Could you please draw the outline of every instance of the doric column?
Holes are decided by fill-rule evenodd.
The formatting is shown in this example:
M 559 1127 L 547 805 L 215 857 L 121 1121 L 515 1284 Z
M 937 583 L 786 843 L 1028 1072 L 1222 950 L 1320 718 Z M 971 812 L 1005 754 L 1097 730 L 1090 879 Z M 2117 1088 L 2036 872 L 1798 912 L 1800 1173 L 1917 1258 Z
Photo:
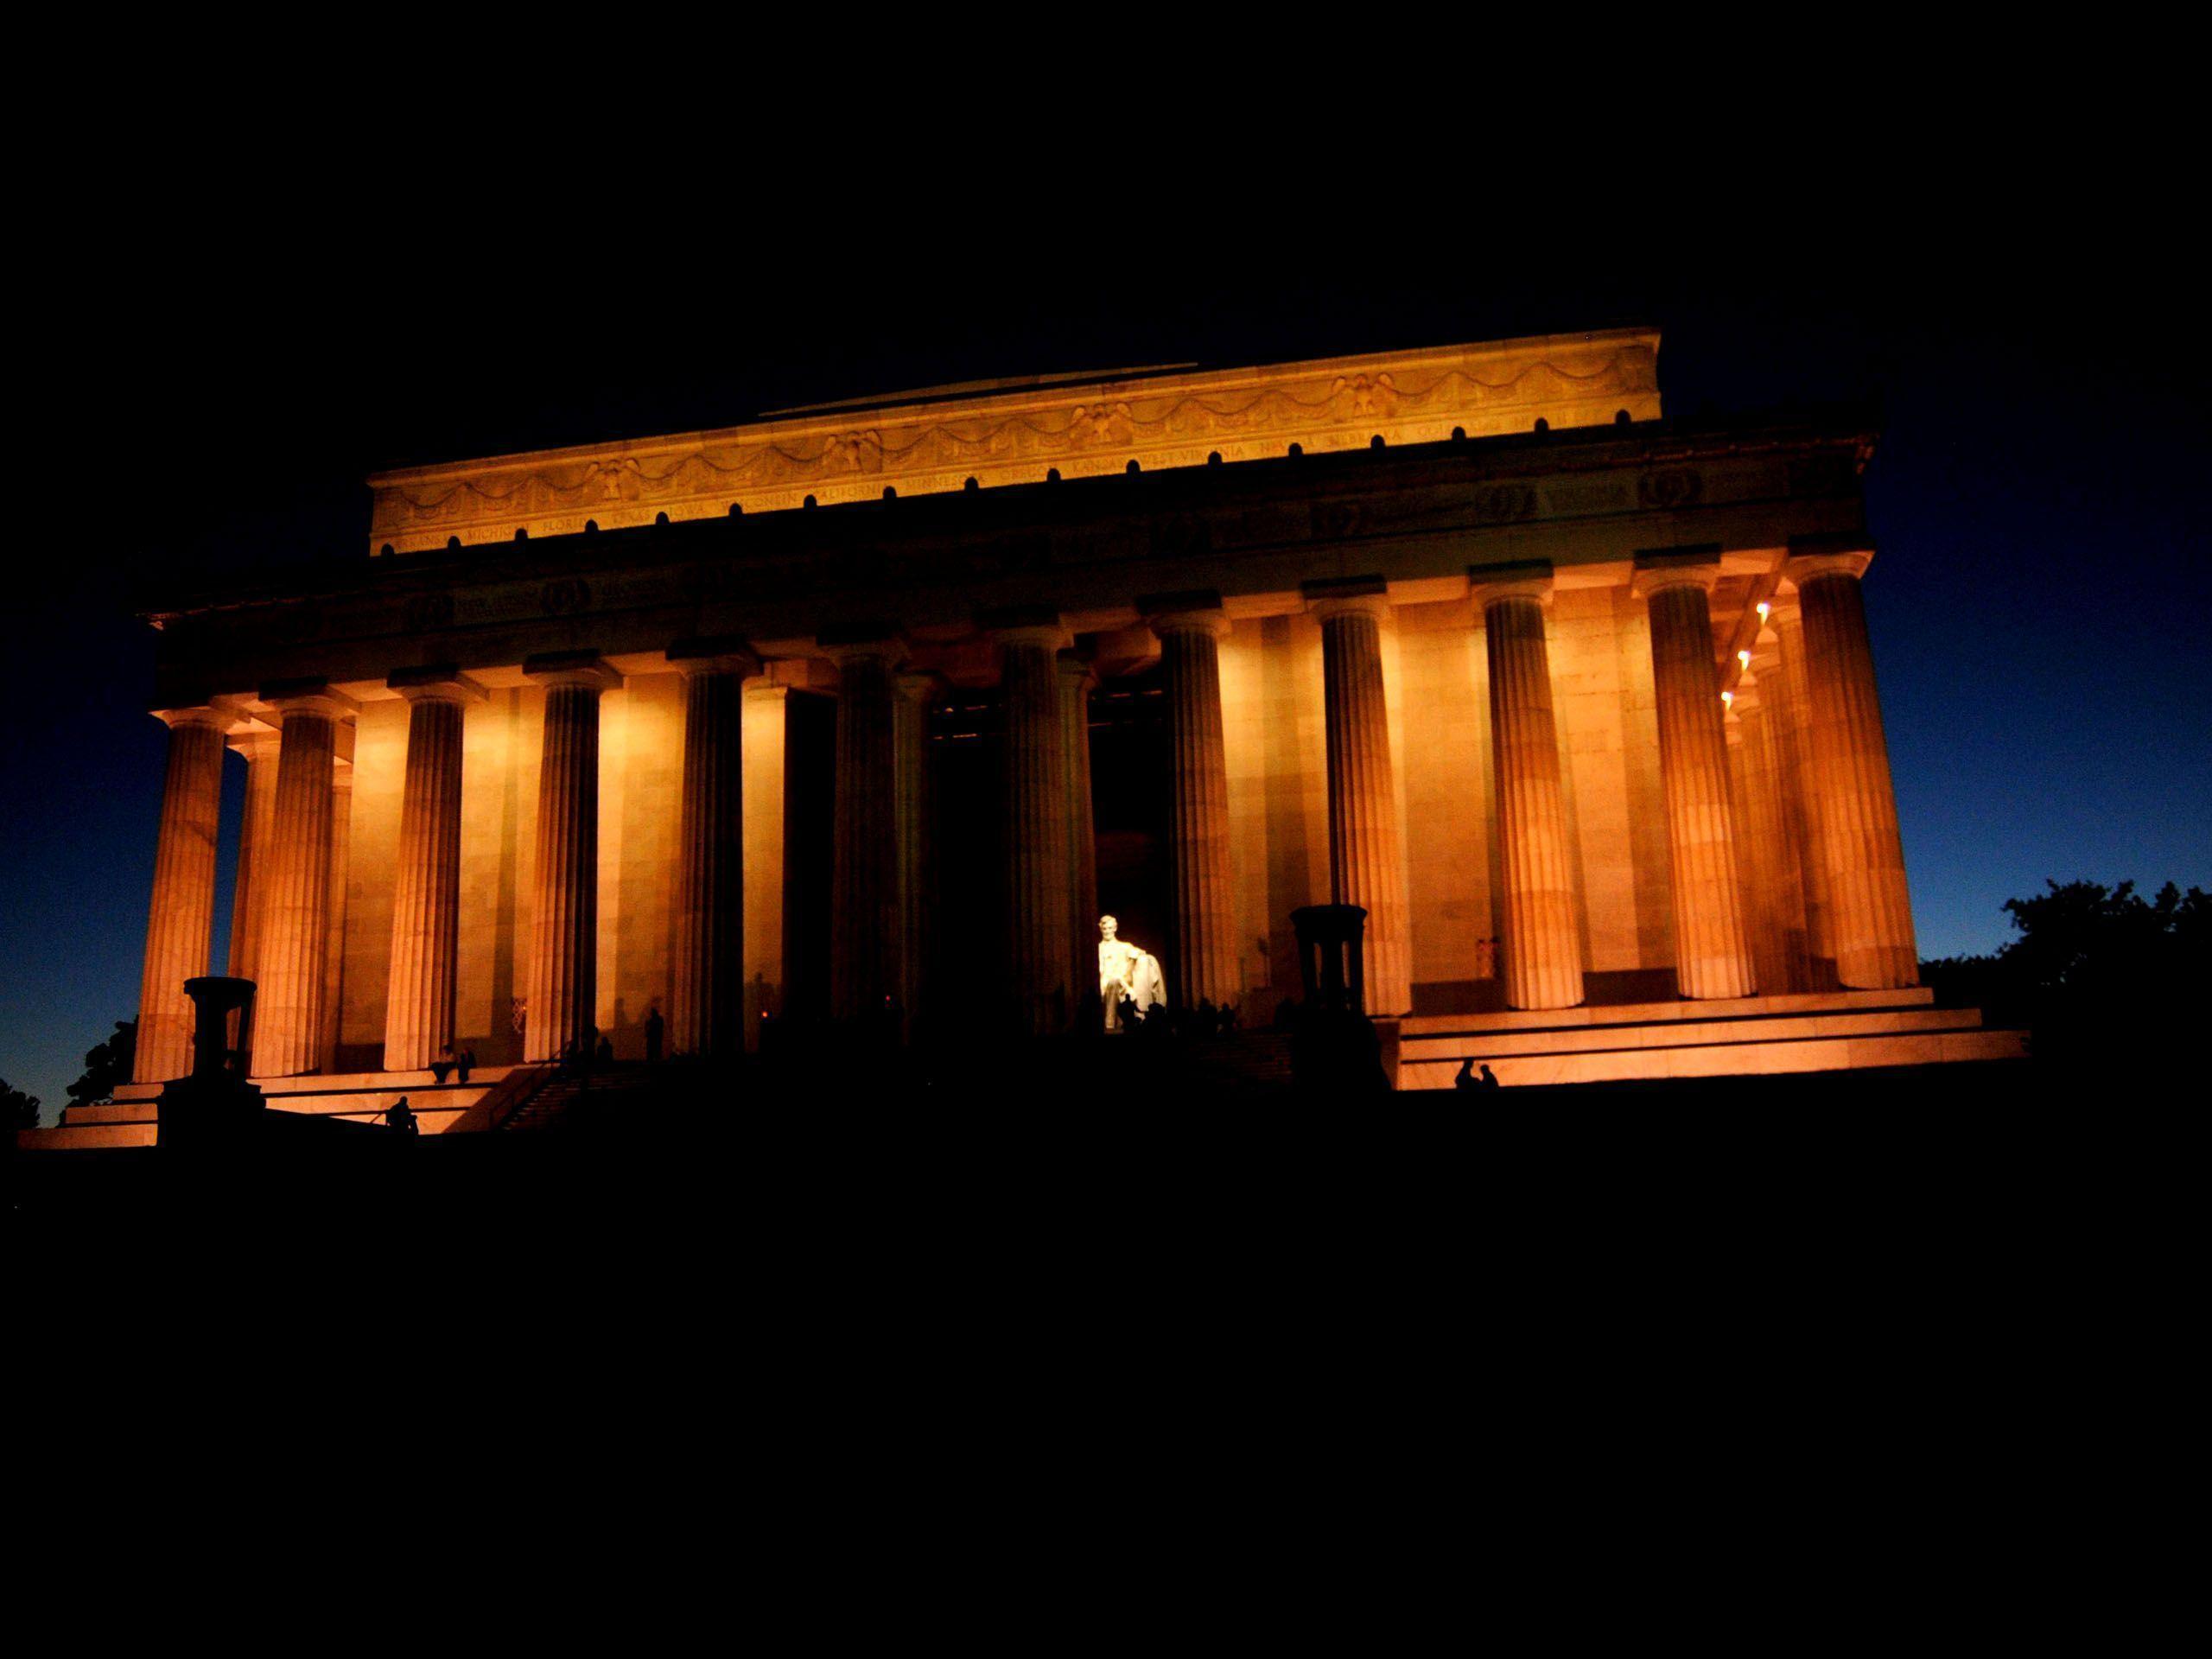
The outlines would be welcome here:
M 1717 556 L 1638 556 L 1634 587 L 1648 601 L 1663 790 L 1667 810 L 1679 994 L 1693 1000 L 1751 995 L 1755 982 L 1738 888 L 1724 722 L 1707 595 L 1719 574 Z
M 746 678 L 760 673 L 760 660 L 741 640 L 696 639 L 671 645 L 665 655 L 685 677 L 685 719 L 670 995 L 670 1042 L 672 1053 L 728 1060 L 741 1053 L 744 1046 L 743 698 Z
M 235 717 L 230 712 L 204 706 L 156 711 L 169 730 L 137 1031 L 133 1081 L 165 1082 L 190 1074 L 193 1060 L 194 1006 L 183 989 L 184 981 L 207 974 L 211 950 L 225 727 Z
M 1829 887 L 1831 930 L 1838 977 L 1845 988 L 1891 988 L 1917 984 L 1917 957 L 1898 824 L 1859 582 L 1872 555 L 1863 550 L 1794 553 L 1783 573 L 1796 587 L 1803 629 L 1812 771 Z
M 1072 1001 L 1079 1014 L 1078 1030 L 1103 1029 L 1103 1015 L 1096 1007 L 1098 969 L 1097 930 L 1098 908 L 1094 812 L 1089 731 L 1090 697 L 1098 681 L 1091 664 L 1070 651 L 1059 654 L 1061 708 L 1070 831 L 1070 938 Z
M 1056 616 L 1047 620 L 1012 620 L 991 631 L 1001 652 L 1001 684 L 1006 729 L 1003 780 L 1006 848 L 1006 911 L 1013 1017 L 1018 1030 L 1038 1035 L 1067 1029 L 1075 1013 L 1069 981 L 1069 844 L 1066 781 L 1058 653 L 1070 640 Z
M 1770 680 L 1776 676 L 1770 658 L 1760 658 L 1739 677 L 1729 713 L 1730 762 L 1738 803 L 1736 807 L 1741 882 L 1751 900 L 1746 912 L 1757 983 L 1766 993 L 1800 992 L 1811 989 L 1801 876 L 1787 822 L 1776 714 L 1769 706 Z M 1765 674 L 1757 671 L 1761 661 L 1769 663 Z
M 312 1073 L 321 1062 L 331 904 L 330 883 L 338 723 L 353 719 L 357 704 L 316 680 L 264 687 L 262 696 L 279 715 L 281 734 L 276 791 L 271 830 L 253 1041 L 252 1068 L 257 1076 L 285 1077 Z
M 345 932 L 349 892 L 350 852 L 354 775 L 351 756 L 346 753 L 348 728 L 338 728 L 339 750 L 334 766 L 325 970 L 318 1043 L 318 1069 L 327 1073 L 338 1071 L 337 1052 L 342 1026 Z
M 896 676 L 893 735 L 897 836 L 897 878 L 900 903 L 899 998 L 906 1012 L 909 1031 L 925 1015 L 926 950 L 934 932 L 931 818 L 933 806 L 928 753 L 928 714 L 938 685 L 935 675 L 912 671 Z
M 580 1054 L 592 1047 L 595 1008 L 600 701 L 603 690 L 620 685 L 621 677 L 590 651 L 548 653 L 525 659 L 524 675 L 545 690 L 533 877 L 534 938 L 526 1014 L 525 1058 L 531 1061 L 557 1060 L 572 1044 Z
M 894 681 L 906 647 L 896 638 L 880 635 L 865 639 L 823 643 L 840 670 L 836 735 L 830 991 L 832 1017 L 845 1021 L 880 1019 L 898 996 L 903 954 L 899 865 L 895 729 L 899 694 Z
M 1236 911 L 1218 650 L 1230 626 L 1217 596 L 1183 595 L 1148 607 L 1147 621 L 1160 640 L 1170 740 L 1170 853 L 1175 897 L 1174 928 L 1166 988 L 1171 1005 L 1188 1009 L 1207 1001 L 1220 1007 L 1241 1001 L 1240 944 L 1236 934 Z M 1088 942 L 1096 945 L 1095 915 Z
M 260 947 L 265 914 L 266 868 L 273 825 L 280 738 L 275 729 L 259 728 L 231 737 L 228 746 L 243 756 L 246 765 L 245 791 L 237 857 L 226 970 L 228 976 L 258 982 Z M 252 1041 L 250 1007 L 232 1011 L 227 1017 L 229 1046 L 250 1053 Z
M 1381 626 L 1391 611 L 1387 592 L 1379 578 L 1306 586 L 1308 607 L 1322 626 L 1332 900 L 1364 907 L 1364 1013 L 1391 1018 L 1411 1012 L 1409 906 L 1404 848 L 1389 745 L 1381 647 Z
M 1794 597 L 1776 602 L 1770 619 L 1776 633 L 1779 673 L 1770 709 L 1781 766 L 1784 820 L 1802 878 L 1808 956 L 1813 990 L 1829 990 L 1836 985 L 1828 877 L 1820 817 L 1821 793 L 1814 785 L 1802 616 Z
M 404 671 L 387 682 L 410 703 L 394 897 L 383 1064 L 388 1071 L 425 1071 L 453 1040 L 460 890 L 460 863 L 464 713 L 467 704 L 482 698 L 482 689 L 449 666 Z
M 1482 574 L 1474 591 L 1483 610 L 1486 639 L 1501 870 L 1504 989 L 1509 1006 L 1521 1010 L 1578 1006 L 1584 998 L 1582 942 L 1578 927 L 1548 653 L 1545 614 L 1553 590 L 1548 564 L 1538 569 Z

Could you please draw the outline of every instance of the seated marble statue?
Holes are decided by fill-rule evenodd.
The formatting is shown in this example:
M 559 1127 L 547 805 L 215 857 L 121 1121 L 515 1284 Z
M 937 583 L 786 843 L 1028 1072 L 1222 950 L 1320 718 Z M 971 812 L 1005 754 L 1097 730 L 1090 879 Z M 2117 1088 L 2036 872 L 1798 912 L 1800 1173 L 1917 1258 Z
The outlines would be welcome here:
M 1164 978 L 1157 957 L 1119 937 L 1116 918 L 1108 915 L 1101 918 L 1098 925 L 1102 938 L 1098 948 L 1101 998 L 1103 1004 L 1105 1029 L 1110 1033 L 1122 1029 L 1121 1007 L 1125 999 L 1141 1011 L 1147 1011 L 1165 1002 Z

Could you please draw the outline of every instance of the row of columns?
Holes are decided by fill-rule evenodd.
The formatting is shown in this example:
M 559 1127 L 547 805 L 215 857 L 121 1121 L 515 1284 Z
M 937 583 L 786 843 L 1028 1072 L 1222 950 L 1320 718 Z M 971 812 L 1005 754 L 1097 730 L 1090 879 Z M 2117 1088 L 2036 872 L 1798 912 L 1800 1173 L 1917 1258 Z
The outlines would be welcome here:
M 1771 639 L 1764 630 L 1729 701 L 1719 695 L 1707 597 L 1719 574 L 1717 551 L 1688 551 L 1640 556 L 1634 582 L 1649 610 L 1673 893 L 1677 977 L 1684 997 L 1707 998 L 1821 988 L 1829 976 L 1843 988 L 1893 988 L 1917 983 L 1917 955 L 1860 583 L 1870 556 L 1863 551 L 1793 554 L 1782 571 L 1796 589 L 1795 607 L 1770 606 Z
M 1777 612 L 1766 674 L 1744 676 L 1732 716 L 1720 701 L 1708 604 L 1718 556 L 1696 552 L 1640 558 L 1634 583 L 1648 607 L 1681 994 L 1703 1000 L 1808 986 L 1821 961 L 1848 988 L 1911 984 L 1917 969 L 1897 828 L 1859 588 L 1864 553 L 1795 557 L 1796 613 Z M 338 996 L 334 894 L 345 882 L 338 732 L 355 705 L 321 683 L 264 689 L 279 730 L 231 740 L 248 757 L 247 802 L 227 966 L 260 986 L 249 1044 L 257 1075 L 297 1075 L 330 1063 Z M 1092 678 L 1056 616 L 999 626 L 1006 719 L 1007 940 L 1014 1023 L 1033 1033 L 1065 1029 L 1094 998 L 1096 887 L 1086 715 Z M 831 997 L 840 1019 L 917 1008 L 927 925 L 925 715 L 933 680 L 903 670 L 903 645 L 884 634 L 825 643 L 843 676 L 836 743 Z M 1584 971 L 1546 640 L 1548 566 L 1490 570 L 1477 588 L 1487 643 L 1506 1001 L 1522 1009 L 1581 1002 Z M 670 1019 L 676 1052 L 728 1055 L 742 1046 L 742 684 L 760 663 L 737 640 L 698 640 L 670 648 L 687 702 Z M 1313 583 L 1307 599 L 1322 632 L 1332 900 L 1366 908 L 1369 1012 L 1393 1015 L 1411 1008 L 1409 908 L 1382 664 L 1382 582 Z M 594 998 L 599 699 L 620 677 L 588 651 L 531 658 L 524 675 L 545 689 L 524 1057 L 544 1061 L 590 1044 Z M 421 1071 L 452 1042 L 458 925 L 462 717 L 482 690 L 450 667 L 392 676 L 410 707 L 393 912 L 385 1067 Z M 1217 597 L 1184 595 L 1147 611 L 1161 650 L 1171 749 L 1170 856 L 1176 902 L 1170 983 L 1179 1001 L 1232 1003 L 1241 992 L 1218 657 L 1229 625 Z M 142 1000 L 137 1078 L 160 1081 L 189 1069 L 192 1012 L 181 986 L 206 964 L 213 922 L 216 823 L 226 709 L 167 710 L 170 735 Z
M 1633 581 L 1647 607 L 1669 853 L 1678 992 L 1699 1001 L 1815 988 L 1819 963 L 1846 988 L 1891 988 L 1917 982 L 1917 962 L 1896 812 L 1859 584 L 1869 557 L 1864 551 L 1795 555 L 1784 568 L 1798 594 L 1795 613 L 1777 613 L 1777 712 L 1770 717 L 1751 682 L 1732 721 L 1721 697 L 1708 599 L 1720 570 L 1717 551 L 1641 557 Z M 1488 658 L 1504 998 L 1513 1008 L 1548 1009 L 1580 1004 L 1586 991 L 1544 621 L 1554 587 L 1548 564 L 1486 570 L 1473 594 L 1484 618 Z M 1384 718 L 1377 623 L 1387 603 L 1381 582 L 1308 584 L 1309 609 L 1322 621 L 1332 899 L 1368 908 L 1370 1012 L 1386 1014 L 1406 1008 L 1404 875 Z
M 358 712 L 351 700 L 319 683 L 263 689 L 278 726 L 273 746 L 257 734 L 239 739 L 249 771 L 228 969 L 257 984 L 251 1024 L 234 1034 L 257 1076 L 292 1077 L 329 1067 L 334 1056 L 350 776 L 338 769 L 339 728 Z M 589 1045 L 594 1002 L 600 696 L 621 678 L 588 651 L 531 658 L 524 672 L 545 689 L 533 889 L 536 924 L 527 987 L 524 1058 L 542 1061 Z M 410 703 L 394 896 L 384 1058 L 386 1070 L 421 1071 L 452 1043 L 458 933 L 463 709 L 482 690 L 451 667 L 397 673 L 387 683 Z M 671 651 L 690 683 L 677 957 L 671 997 L 678 1039 L 698 1052 L 728 1052 L 741 1041 L 741 763 L 739 688 L 757 664 L 741 648 Z M 189 1070 L 191 1014 L 181 983 L 204 970 L 211 942 L 223 733 L 235 714 L 213 705 L 165 712 L 172 733 L 157 850 L 134 1081 L 165 1081 Z

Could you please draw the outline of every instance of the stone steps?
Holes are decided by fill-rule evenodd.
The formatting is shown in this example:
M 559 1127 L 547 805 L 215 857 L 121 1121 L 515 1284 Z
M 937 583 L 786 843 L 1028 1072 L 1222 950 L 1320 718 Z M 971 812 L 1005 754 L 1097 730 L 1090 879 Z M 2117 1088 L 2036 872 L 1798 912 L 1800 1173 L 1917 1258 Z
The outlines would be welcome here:
M 1821 1013 L 1933 1007 L 1934 992 L 1924 986 L 1891 990 L 1853 990 L 1819 993 L 1798 993 L 1694 1001 L 1680 1000 L 1529 1011 L 1510 1010 L 1481 1014 L 1407 1016 L 1399 1022 L 1404 1038 L 1518 1029 L 1551 1029 L 1580 1026 L 1614 1026 L 1681 1020 L 1706 1020 L 1787 1014 Z
M 1955 1029 L 1892 1031 L 1869 1034 L 1778 1037 L 1747 1032 L 1732 1041 L 1672 1045 L 1628 1045 L 1597 1049 L 1570 1049 L 1500 1056 L 1487 1061 L 1501 1084 L 1510 1087 L 1672 1077 L 1726 1077 L 2025 1058 L 2027 1052 L 2025 1032 L 1980 1028 L 1974 1025 Z M 1399 1086 L 1404 1090 L 1452 1089 L 1459 1065 L 1458 1057 L 1402 1064 Z
M 1732 1019 L 1671 1020 L 1459 1033 L 1404 1039 L 1402 1054 L 1403 1062 L 1456 1061 L 1467 1057 L 1487 1061 L 1500 1058 L 1632 1049 L 1723 1046 L 1814 1039 L 1840 1039 L 1980 1029 L 1980 1011 L 1910 1007 L 1834 1013 L 1739 1016 Z

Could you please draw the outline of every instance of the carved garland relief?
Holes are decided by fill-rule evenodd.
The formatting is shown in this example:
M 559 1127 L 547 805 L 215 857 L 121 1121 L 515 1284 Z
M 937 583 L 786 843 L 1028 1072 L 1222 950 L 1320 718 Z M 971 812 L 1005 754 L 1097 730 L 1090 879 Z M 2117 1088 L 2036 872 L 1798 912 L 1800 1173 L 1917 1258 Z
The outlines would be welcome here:
M 1107 398 L 1031 395 L 1024 407 L 920 412 L 912 420 L 838 427 L 791 421 L 709 436 L 683 450 L 611 445 L 603 454 L 531 456 L 479 467 L 430 468 L 376 481 L 372 548 L 399 550 L 505 539 L 521 528 L 540 536 L 651 523 L 660 512 L 677 519 L 722 515 L 734 502 L 755 512 L 880 496 L 887 482 L 907 494 L 959 490 L 971 475 L 985 484 L 1041 480 L 1049 467 L 1070 477 L 1122 471 L 1131 461 L 1151 469 L 1281 455 L 1293 441 L 1314 452 L 1366 447 L 1374 435 L 1395 443 L 1528 430 L 1540 414 L 1554 427 L 1605 423 L 1623 406 L 1638 419 L 1656 416 L 1655 340 L 1632 336 L 1580 351 L 1561 345 L 1532 359 L 1524 349 L 1407 359 L 1394 367 L 1301 375 L 1294 365 L 1272 383 L 1239 375 L 1207 388 L 1183 377 L 1150 394 L 1140 380 Z

